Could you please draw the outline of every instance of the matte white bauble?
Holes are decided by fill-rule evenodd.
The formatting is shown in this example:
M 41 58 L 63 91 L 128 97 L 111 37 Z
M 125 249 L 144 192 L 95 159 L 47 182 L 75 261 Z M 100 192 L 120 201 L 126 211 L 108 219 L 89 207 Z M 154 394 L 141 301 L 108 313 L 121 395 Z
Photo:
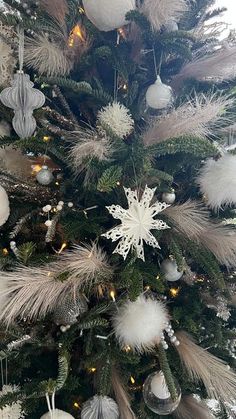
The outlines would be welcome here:
M 8 196 L 5 190 L 1 185 L 0 187 L 0 226 L 2 226 L 6 222 L 9 217 L 10 213 L 9 201 Z
M 173 92 L 170 86 L 167 85 L 162 83 L 161 79 L 158 75 L 156 82 L 149 87 L 146 93 L 146 100 L 147 104 L 150 108 L 157 109 L 162 109 L 166 108 L 172 104 L 173 100 Z
M 61 410 L 57 409 L 56 409 L 51 412 L 49 412 L 45 414 L 40 418 L 42 419 L 74 419 L 74 417 L 70 414 Z
M 47 166 L 42 166 L 42 168 L 37 174 L 36 178 L 39 184 L 46 186 L 50 184 L 53 180 L 54 179 L 53 175 L 50 170 L 49 170 Z
M 136 8 L 135 0 L 83 0 L 83 4 L 85 11 L 87 17 L 99 30 L 107 32 L 121 27 L 128 23 L 125 18 L 127 13 L 132 10 Z
M 176 261 L 169 259 L 165 259 L 161 264 L 161 270 L 164 275 L 165 279 L 170 282 L 173 282 L 179 280 L 183 275 L 183 271 L 178 271 L 178 267 L 177 266 Z
M 176 21 L 174 20 L 169 20 L 169 21 L 165 23 L 165 28 L 166 32 L 170 33 L 176 31 L 178 31 L 178 25 Z
M 162 199 L 165 203 L 169 204 L 173 204 L 175 202 L 176 196 L 174 192 L 166 192 L 162 194 Z

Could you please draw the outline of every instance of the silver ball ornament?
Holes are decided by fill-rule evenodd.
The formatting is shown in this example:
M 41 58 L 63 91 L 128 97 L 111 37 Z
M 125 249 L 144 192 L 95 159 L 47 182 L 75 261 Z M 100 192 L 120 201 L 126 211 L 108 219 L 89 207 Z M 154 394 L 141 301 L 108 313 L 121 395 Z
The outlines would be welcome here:
M 156 413 L 161 416 L 161 415 L 165 416 L 170 414 L 176 410 L 180 402 L 181 398 L 181 390 L 176 380 L 174 379 L 177 395 L 176 400 L 173 400 L 167 386 L 164 375 L 162 371 L 158 371 L 149 375 L 144 384 L 143 390 L 143 394 L 144 400 L 147 406 L 152 412 Z
M 162 83 L 161 79 L 158 75 L 156 82 L 150 86 L 147 90 L 146 95 L 146 102 L 149 107 L 158 110 L 166 108 L 172 104 L 173 100 L 173 92 L 170 86 L 167 85 Z
M 77 318 L 88 310 L 88 306 L 87 301 L 83 295 L 77 291 L 74 293 L 69 293 L 65 299 L 61 303 L 53 312 L 53 320 L 57 325 L 66 326 L 67 328 L 66 330 L 62 330 L 64 333 L 68 328 L 67 326 L 75 324 L 77 322 Z
M 162 194 L 162 201 L 163 201 L 168 204 L 173 204 L 175 202 L 176 198 L 176 194 L 173 192 L 166 192 Z
M 164 275 L 165 279 L 170 282 L 174 282 L 179 280 L 183 275 L 183 271 L 178 271 L 178 268 L 175 260 L 167 259 L 165 259 L 161 264 L 161 270 Z
M 42 166 L 42 168 L 37 174 L 36 178 L 39 184 L 46 186 L 47 186 L 52 182 L 54 178 L 53 175 L 50 170 L 49 170 L 47 166 Z

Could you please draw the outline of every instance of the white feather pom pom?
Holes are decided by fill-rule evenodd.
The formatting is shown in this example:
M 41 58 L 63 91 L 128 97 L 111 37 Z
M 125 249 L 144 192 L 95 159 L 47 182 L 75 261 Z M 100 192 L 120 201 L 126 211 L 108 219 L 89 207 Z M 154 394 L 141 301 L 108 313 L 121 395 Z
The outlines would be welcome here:
M 1 185 L 0 187 L 0 226 L 2 226 L 6 222 L 9 217 L 10 213 L 9 201 L 8 196 L 5 190 Z
M 120 415 L 119 414 L 118 406 L 114 400 L 108 397 L 104 396 L 99 396 L 97 395 L 87 401 L 84 405 L 81 414 L 81 419 L 119 419 Z
M 128 109 L 124 105 L 115 102 L 103 108 L 99 111 L 98 116 L 98 122 L 103 128 L 107 128 L 113 132 L 117 136 L 123 139 L 129 135 L 133 131 L 134 127 L 134 122 L 132 118 Z
M 201 192 L 205 195 L 207 202 L 208 206 L 215 210 L 219 209 L 224 205 L 229 205 L 236 204 L 236 178 L 235 174 L 236 168 L 236 155 L 226 154 L 217 161 L 211 159 L 207 160 L 205 164 L 201 170 L 196 182 L 200 185 Z
M 58 409 L 56 409 L 51 412 L 49 412 L 43 415 L 41 418 L 42 419 L 74 419 L 74 417 L 68 413 Z
M 123 347 L 127 345 L 139 352 L 146 352 L 151 350 L 159 343 L 161 335 L 169 320 L 168 312 L 163 304 L 159 301 L 155 300 L 152 298 L 146 298 L 143 294 L 134 302 L 128 301 L 123 304 L 113 318 L 113 323 L 117 339 L 119 340 L 121 346 Z
M 0 419 L 21 419 L 25 418 L 24 413 L 22 410 L 22 405 L 21 401 L 17 401 L 12 404 L 13 405 L 7 405 L 3 407 L 5 408 L 0 409 Z M 4 385 L 1 392 L 0 393 L 0 397 L 2 397 L 10 393 L 14 393 L 19 389 L 15 386 L 8 385 Z

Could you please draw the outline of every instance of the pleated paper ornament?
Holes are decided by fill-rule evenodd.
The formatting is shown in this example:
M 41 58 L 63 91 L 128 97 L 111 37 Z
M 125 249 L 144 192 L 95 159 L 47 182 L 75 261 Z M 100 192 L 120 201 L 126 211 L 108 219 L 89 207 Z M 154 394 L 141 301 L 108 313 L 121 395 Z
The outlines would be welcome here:
M 12 83 L 12 87 L 8 87 L 1 92 L 0 97 L 1 102 L 6 106 L 14 110 L 14 116 L 12 124 L 15 131 L 20 138 L 28 138 L 32 136 L 36 129 L 36 121 L 33 115 L 33 111 L 43 106 L 45 102 L 45 95 L 40 91 L 33 88 L 34 84 L 30 80 L 29 75 L 23 73 L 24 36 L 24 32 L 20 30 L 19 35 L 19 71 L 14 75 L 14 79 Z
M 119 419 L 120 416 L 118 407 L 115 401 L 109 397 L 97 395 L 87 401 L 84 405 L 81 414 L 81 419 Z
M 87 16 L 90 21 L 101 31 L 110 31 L 118 28 L 128 23 L 126 19 L 126 14 L 130 11 L 136 9 L 135 0 L 83 0 L 83 5 Z

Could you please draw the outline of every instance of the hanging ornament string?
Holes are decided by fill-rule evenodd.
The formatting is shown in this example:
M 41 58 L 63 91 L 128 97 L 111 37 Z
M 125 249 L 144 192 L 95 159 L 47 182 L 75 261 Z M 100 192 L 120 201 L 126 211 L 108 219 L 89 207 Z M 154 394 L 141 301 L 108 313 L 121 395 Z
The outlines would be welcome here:
M 114 74 L 114 102 L 117 102 L 118 96 L 118 71 L 115 67 Z M 117 38 L 116 45 L 117 47 L 120 43 L 120 35 L 118 30 L 117 33 Z
M 48 393 L 46 393 L 46 399 L 48 407 L 48 409 L 50 413 L 51 419 L 53 419 L 54 413 L 53 415 L 53 411 L 55 411 L 55 390 L 52 395 L 52 399 L 50 403 L 50 398 Z
M 18 50 L 19 62 L 19 72 L 23 73 L 24 56 L 24 30 L 23 28 L 19 26 L 18 29 L 19 48 Z
M 159 68 L 158 69 L 156 57 L 154 45 L 152 51 L 153 55 L 154 67 L 155 69 L 156 79 L 159 75 L 160 77 L 162 64 L 163 58 L 163 50 L 161 53 Z

